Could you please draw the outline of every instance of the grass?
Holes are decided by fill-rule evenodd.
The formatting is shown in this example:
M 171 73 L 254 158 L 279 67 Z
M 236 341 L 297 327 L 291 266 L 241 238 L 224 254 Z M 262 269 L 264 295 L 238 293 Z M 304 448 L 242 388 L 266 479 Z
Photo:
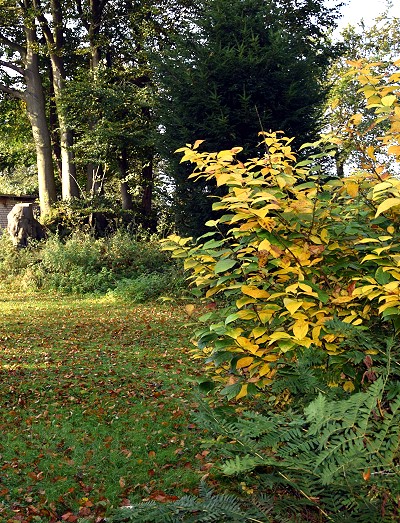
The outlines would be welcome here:
M 193 380 L 201 372 L 189 357 L 189 334 L 183 325 L 187 319 L 182 308 L 170 305 L 154 305 L 130 306 L 123 302 L 97 299 L 78 299 L 69 297 L 12 295 L 0 294 L 1 403 L 0 408 L 0 520 L 8 523 L 21 522 L 100 522 L 117 507 L 145 498 L 167 501 L 194 489 L 210 466 L 198 447 L 199 432 L 190 419 L 190 412 L 197 407 L 191 396 Z

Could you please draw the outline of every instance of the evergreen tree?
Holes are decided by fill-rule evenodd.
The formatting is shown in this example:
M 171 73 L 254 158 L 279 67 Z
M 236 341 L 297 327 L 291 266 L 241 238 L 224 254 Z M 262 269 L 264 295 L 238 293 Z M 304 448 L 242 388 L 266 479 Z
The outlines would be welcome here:
M 188 171 L 179 165 L 179 158 L 174 158 L 173 151 L 184 144 L 203 138 L 208 150 L 231 149 L 234 145 L 243 147 L 245 157 L 257 155 L 258 133 L 263 130 L 283 130 L 287 135 L 296 137 L 297 145 L 313 139 L 318 131 L 326 92 L 325 78 L 329 64 L 336 51 L 331 44 L 329 35 L 338 17 L 338 7 L 327 8 L 321 0 L 204 0 L 188 19 L 186 30 L 173 40 L 167 58 L 159 67 L 159 78 L 163 94 L 160 114 L 163 131 L 162 137 L 164 153 L 169 160 L 169 168 L 176 185 L 176 213 L 178 230 L 183 233 L 200 234 L 212 203 L 207 196 L 214 190 L 205 184 L 195 186 L 187 180 Z

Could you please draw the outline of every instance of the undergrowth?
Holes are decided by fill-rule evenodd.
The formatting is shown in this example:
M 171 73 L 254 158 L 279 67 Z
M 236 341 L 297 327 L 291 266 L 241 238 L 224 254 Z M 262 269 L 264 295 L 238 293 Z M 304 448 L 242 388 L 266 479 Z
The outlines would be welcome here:
M 161 251 L 157 237 L 137 238 L 124 231 L 118 231 L 109 237 L 96 239 L 89 233 L 77 232 L 64 239 L 52 234 L 46 241 L 38 243 L 32 242 L 27 249 L 15 249 L 6 233 L 0 237 L 0 271 L 1 285 L 2 289 L 37 291 L 56 291 L 64 293 L 81 294 L 93 293 L 100 294 L 108 293 L 131 300 L 137 303 L 157 298 L 162 295 L 179 295 L 185 287 L 182 268 L 166 253 Z

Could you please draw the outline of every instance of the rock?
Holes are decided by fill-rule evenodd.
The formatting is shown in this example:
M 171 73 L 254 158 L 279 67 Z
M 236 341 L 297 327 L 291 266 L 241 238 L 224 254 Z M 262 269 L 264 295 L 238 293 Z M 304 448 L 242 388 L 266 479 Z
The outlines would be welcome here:
M 33 204 L 27 203 L 23 203 L 19 204 L 16 204 L 7 216 L 8 224 L 8 231 L 12 239 L 13 243 L 16 247 L 27 247 L 29 239 L 40 240 L 45 238 L 45 233 L 41 224 L 34 218 L 33 211 Z

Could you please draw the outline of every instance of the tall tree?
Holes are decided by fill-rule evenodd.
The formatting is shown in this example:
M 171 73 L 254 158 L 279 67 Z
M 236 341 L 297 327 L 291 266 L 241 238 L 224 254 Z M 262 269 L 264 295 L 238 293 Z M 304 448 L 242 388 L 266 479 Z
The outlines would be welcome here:
M 326 90 L 324 82 L 330 61 L 335 52 L 328 36 L 339 15 L 337 7 L 327 8 L 322 0 L 300 0 L 295 2 L 287 0 L 203 0 L 187 24 L 186 31 L 173 40 L 167 60 L 159 65 L 159 80 L 164 94 L 161 109 L 162 139 L 176 187 L 176 205 L 178 226 L 181 232 L 199 234 L 212 204 L 207 197 L 212 189 L 204 184 L 188 184 L 186 170 L 173 159 L 172 152 L 180 145 L 204 138 L 208 150 L 228 149 L 234 146 L 243 146 L 245 155 L 257 155 L 257 134 L 263 130 L 283 130 L 288 136 L 295 136 L 297 144 L 312 139 L 318 129 Z
M 33 4 L 35 9 L 35 15 L 39 23 L 47 45 L 47 52 L 50 58 L 52 71 L 52 83 L 55 105 L 59 125 L 61 164 L 62 198 L 66 201 L 73 197 L 79 197 L 79 190 L 76 178 L 76 168 L 72 151 L 73 139 L 72 131 L 68 127 L 65 112 L 62 105 L 62 99 L 66 81 L 66 72 L 64 62 L 65 49 L 64 48 L 64 36 L 65 24 L 62 4 L 61 0 L 50 0 L 49 4 L 43 5 L 40 0 L 33 0 Z
M 46 115 L 45 98 L 39 64 L 39 46 L 33 6 L 31 0 L 21 0 L 16 3 L 3 0 L 0 21 L 0 48 L 1 54 L 4 58 L 0 63 L 3 67 L 0 88 L 2 92 L 19 99 L 25 101 L 36 150 L 38 174 L 39 195 L 41 209 L 44 214 L 50 210 L 51 205 L 56 199 L 56 190 L 53 165 L 51 141 Z

